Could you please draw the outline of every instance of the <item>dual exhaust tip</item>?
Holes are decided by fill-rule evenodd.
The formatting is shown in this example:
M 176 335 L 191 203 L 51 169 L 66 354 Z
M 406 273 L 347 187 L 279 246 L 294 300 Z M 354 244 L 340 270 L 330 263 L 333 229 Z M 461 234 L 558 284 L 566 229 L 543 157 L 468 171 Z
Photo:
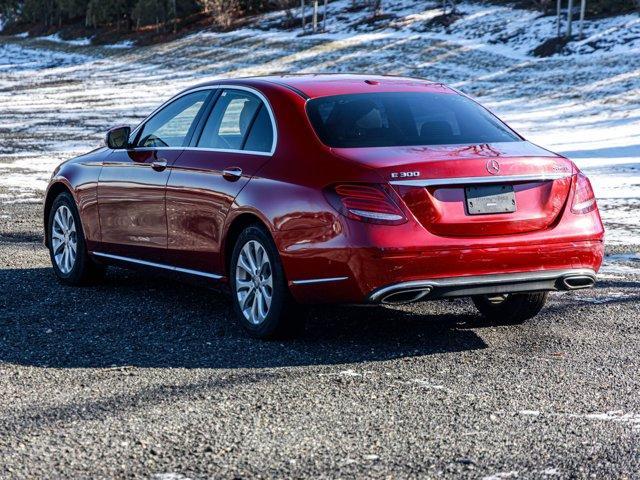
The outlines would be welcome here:
M 537 284 L 534 288 L 521 290 L 522 284 L 513 284 L 514 292 L 522 291 L 547 290 L 575 290 L 593 287 L 596 280 L 595 276 L 583 274 L 569 274 L 558 278 L 554 286 L 553 279 L 541 288 Z M 423 299 L 433 291 L 434 285 L 423 285 L 423 286 L 398 290 L 389 293 L 380 299 L 380 303 L 384 304 L 395 305 L 411 303 L 419 301 Z M 480 293 L 491 293 L 492 288 L 488 287 L 486 292 Z

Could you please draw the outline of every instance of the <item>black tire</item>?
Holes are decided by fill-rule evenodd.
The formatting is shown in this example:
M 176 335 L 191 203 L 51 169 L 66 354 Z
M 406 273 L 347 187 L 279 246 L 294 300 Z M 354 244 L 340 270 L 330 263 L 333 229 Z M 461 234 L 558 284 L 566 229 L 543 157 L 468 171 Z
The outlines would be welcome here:
M 499 296 L 489 296 L 485 295 L 472 297 L 473 303 L 481 314 L 488 320 L 493 323 L 502 324 L 520 324 L 536 316 L 544 306 L 549 292 L 537 292 L 535 293 L 521 293 L 507 294 L 501 301 Z
M 236 317 L 244 329 L 252 336 L 263 339 L 288 337 L 300 333 L 304 328 L 304 310 L 294 300 L 289 291 L 278 251 L 270 235 L 262 225 L 256 224 L 246 227 L 239 236 L 234 246 L 230 262 L 229 279 L 232 295 L 233 308 Z M 259 323 L 252 323 L 243 312 L 237 290 L 236 277 L 240 255 L 244 247 L 252 241 L 258 242 L 264 249 L 268 257 L 272 281 L 271 302 L 266 315 Z
M 75 203 L 71 195 L 67 192 L 61 192 L 54 200 L 49 215 L 47 226 L 47 234 L 50 257 L 54 272 L 59 281 L 68 285 L 77 286 L 90 284 L 102 278 L 105 271 L 105 267 L 97 263 L 89 257 L 86 247 L 86 244 L 81 222 Z M 56 213 L 61 206 L 66 206 L 71 213 L 75 224 L 76 256 L 72 268 L 67 272 L 63 272 L 56 262 L 53 246 L 53 226 Z

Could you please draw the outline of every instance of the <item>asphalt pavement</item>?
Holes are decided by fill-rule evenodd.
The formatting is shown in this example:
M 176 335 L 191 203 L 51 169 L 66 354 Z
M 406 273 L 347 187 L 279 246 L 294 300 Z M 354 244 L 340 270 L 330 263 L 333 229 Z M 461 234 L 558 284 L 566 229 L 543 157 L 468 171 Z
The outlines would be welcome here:
M 602 277 L 594 290 L 551 295 L 548 305 L 537 318 L 519 327 L 483 323 L 468 300 L 438 301 L 397 308 L 317 307 L 309 310 L 306 331 L 297 339 L 269 342 L 248 338 L 232 320 L 230 304 L 223 294 L 164 278 L 112 268 L 102 284 L 81 288 L 64 287 L 55 280 L 42 239 L 39 205 L 15 203 L 0 206 L 0 478 L 149 478 L 167 480 L 214 478 L 280 477 L 331 478 L 640 478 L 640 334 L 640 263 L 632 246 L 610 250 Z

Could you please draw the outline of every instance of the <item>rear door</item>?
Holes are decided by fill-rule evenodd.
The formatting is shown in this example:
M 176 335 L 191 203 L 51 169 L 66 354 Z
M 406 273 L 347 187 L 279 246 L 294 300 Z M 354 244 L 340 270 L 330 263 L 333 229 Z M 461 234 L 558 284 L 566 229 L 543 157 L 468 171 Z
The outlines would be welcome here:
M 222 233 L 227 215 L 235 198 L 261 166 L 269 159 L 275 150 L 276 134 L 275 119 L 267 100 L 259 91 L 241 87 L 221 87 L 214 105 L 203 118 L 190 145 L 174 164 L 167 186 L 168 253 L 172 265 L 207 273 L 219 273 L 223 271 L 221 252 Z
M 202 90 L 183 95 L 163 108 L 147 120 L 137 132 L 132 147 L 126 150 L 114 150 L 105 162 L 98 181 L 98 200 L 103 252 L 139 259 L 161 261 L 167 246 L 167 228 L 165 204 L 165 190 L 172 166 L 190 140 L 201 111 L 212 91 Z

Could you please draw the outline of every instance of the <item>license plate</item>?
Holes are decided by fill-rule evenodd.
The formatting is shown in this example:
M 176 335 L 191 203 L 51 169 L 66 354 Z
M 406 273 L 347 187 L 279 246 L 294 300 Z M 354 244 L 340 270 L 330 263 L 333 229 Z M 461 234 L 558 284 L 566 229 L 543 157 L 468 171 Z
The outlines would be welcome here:
M 485 186 L 473 186 L 465 188 L 465 194 L 468 213 L 472 215 L 500 213 L 510 213 L 516 211 L 515 195 L 513 186 L 509 185 L 489 185 Z

